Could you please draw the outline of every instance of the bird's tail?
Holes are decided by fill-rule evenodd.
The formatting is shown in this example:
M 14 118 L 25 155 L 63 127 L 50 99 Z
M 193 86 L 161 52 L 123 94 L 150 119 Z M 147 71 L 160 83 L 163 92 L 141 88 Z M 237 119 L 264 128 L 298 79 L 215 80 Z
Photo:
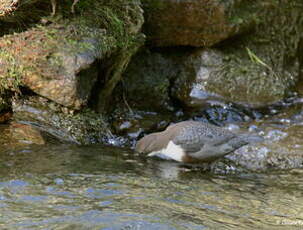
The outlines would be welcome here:
M 243 146 L 252 143 L 256 143 L 261 142 L 265 139 L 262 137 L 257 135 L 251 134 L 241 134 L 237 136 L 229 141 L 229 145 L 233 147 L 234 151 L 235 150 Z
M 246 142 L 249 143 L 256 143 L 264 141 L 264 138 L 261 136 L 254 134 L 241 134 L 240 137 L 242 139 Z

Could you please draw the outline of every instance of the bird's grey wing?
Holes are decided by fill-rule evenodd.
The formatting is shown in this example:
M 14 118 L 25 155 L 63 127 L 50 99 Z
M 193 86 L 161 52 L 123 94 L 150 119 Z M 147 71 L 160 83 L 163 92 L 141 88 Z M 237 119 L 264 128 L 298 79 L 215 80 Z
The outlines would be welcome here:
M 221 135 L 215 134 L 208 130 L 207 129 L 206 131 L 204 127 L 198 128 L 200 127 L 187 127 L 181 131 L 179 135 L 175 136 L 173 140 L 173 142 L 177 145 L 179 145 L 189 153 L 194 153 L 200 151 L 205 145 L 216 146 L 220 145 L 227 142 L 235 137 L 234 133 L 229 133 L 225 132 Z

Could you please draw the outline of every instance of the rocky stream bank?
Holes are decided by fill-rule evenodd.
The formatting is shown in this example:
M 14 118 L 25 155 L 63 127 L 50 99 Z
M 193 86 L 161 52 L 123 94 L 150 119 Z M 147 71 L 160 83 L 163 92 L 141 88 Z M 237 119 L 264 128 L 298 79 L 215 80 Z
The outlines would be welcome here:
M 43 0 L 5 0 L 0 3 L 0 121 L 3 125 L 0 145 L 14 148 L 28 144 L 45 145 L 51 142 L 65 142 L 83 145 L 100 143 L 131 148 L 138 139 L 147 133 L 162 130 L 173 122 L 191 119 L 214 123 L 236 132 L 254 132 L 265 137 L 265 143 L 246 146 L 221 160 L 205 167 L 214 170 L 232 171 L 301 168 L 303 164 L 303 146 L 301 142 L 303 133 L 302 93 L 303 39 L 302 1 L 271 0 L 250 2 L 245 0 L 230 1 L 202 0 L 179 1 L 175 0 L 91 0 L 79 1 L 76 5 L 74 14 L 70 12 L 72 1 L 60 1 L 55 15 L 51 16 L 51 3 Z

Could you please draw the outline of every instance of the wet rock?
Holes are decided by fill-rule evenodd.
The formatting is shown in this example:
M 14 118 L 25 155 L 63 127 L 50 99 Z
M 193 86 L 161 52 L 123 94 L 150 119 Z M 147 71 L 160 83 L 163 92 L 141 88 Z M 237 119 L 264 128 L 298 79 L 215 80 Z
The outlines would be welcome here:
M 120 113 L 120 116 L 117 112 L 114 116 L 114 120 L 113 125 L 114 129 L 114 133 L 118 135 L 125 135 L 132 141 L 137 139 L 145 133 L 150 133 L 156 131 L 162 130 L 166 128 L 172 119 L 172 115 L 170 114 L 151 112 L 137 111 Z
M 30 125 L 23 124 L 17 123 L 12 123 L 11 122 L 10 127 L 11 138 L 20 144 L 32 144 L 43 145 L 46 143 L 40 130 Z
M 43 131 L 53 136 L 62 141 L 80 144 L 103 143 L 110 143 L 114 137 L 108 127 L 108 123 L 104 117 L 89 110 L 84 110 L 81 112 L 76 112 L 59 105 L 44 98 L 35 96 L 13 101 L 13 105 L 14 119 L 20 123 L 29 124 L 39 127 Z
M 149 0 L 143 2 L 145 13 L 146 23 L 145 30 L 149 40 L 152 45 L 157 46 L 211 46 L 225 39 L 249 30 L 253 27 L 256 8 L 254 7 L 259 1 L 250 2 L 248 8 L 247 1 L 231 1 L 225 2 L 214 0 L 191 0 L 187 1 L 167 0 Z
M 200 49 L 202 50 L 194 51 L 191 55 L 185 56 L 181 64 L 180 71 L 177 76 L 172 89 L 172 96 L 179 100 L 184 105 L 188 107 L 195 108 L 202 108 L 213 101 L 223 101 L 223 98 L 218 94 L 213 93 L 206 88 L 210 80 L 215 72 L 222 68 L 223 64 L 223 57 L 220 51 L 212 49 Z
M 261 143 L 244 146 L 233 153 L 225 156 L 236 165 L 254 171 L 261 171 L 282 169 L 303 168 L 303 147 L 302 143 L 303 133 L 303 119 L 297 111 L 302 109 L 297 107 L 289 110 L 284 113 L 268 119 L 254 123 L 249 127 L 253 126 L 256 127 L 253 132 L 257 132 L 265 138 L 265 141 Z
M 263 171 L 271 169 L 282 169 L 303 168 L 303 153 L 302 155 L 303 147 L 300 141 L 302 137 L 302 126 L 293 126 L 295 127 L 288 128 L 286 132 L 276 131 L 273 132 L 279 133 L 278 138 L 272 138 L 267 140 L 268 136 L 265 136 L 266 140 L 264 143 L 253 146 L 254 145 L 245 146 L 238 150 L 234 153 L 230 154 L 227 158 L 235 162 L 239 165 L 253 171 Z M 281 132 L 284 135 L 280 136 Z M 272 132 L 273 130 L 269 131 Z
M 6 149 L 10 150 L 20 150 L 25 153 L 30 146 L 30 145 L 34 145 L 38 146 L 50 144 L 57 144 L 62 142 L 54 137 L 45 132 L 38 127 L 27 124 L 23 124 L 15 122 L 11 122 L 10 124 L 0 125 L 0 130 L 1 134 L 0 143 L 4 150 Z
M 210 122 L 219 126 L 230 125 L 241 122 L 241 123 L 250 121 L 261 118 L 264 115 L 256 111 L 239 106 L 235 106 L 232 104 L 212 104 L 214 105 L 207 106 L 205 109 L 192 112 L 192 111 L 188 112 L 188 117 L 193 117 L 194 120 Z

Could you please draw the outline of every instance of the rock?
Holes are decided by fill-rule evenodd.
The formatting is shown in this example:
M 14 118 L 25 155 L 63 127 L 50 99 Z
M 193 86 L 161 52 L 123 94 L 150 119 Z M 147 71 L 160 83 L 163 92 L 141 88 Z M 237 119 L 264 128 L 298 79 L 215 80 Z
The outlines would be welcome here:
M 15 122 L 12 122 L 8 125 L 1 125 L 0 128 L 1 135 L 0 142 L 1 148 L 9 150 L 9 151 L 17 149 L 21 149 L 25 150 L 25 147 L 29 145 L 44 145 L 52 141 L 52 143 L 59 143 L 53 138 L 52 138 L 38 128 L 28 124 L 23 124 Z
M 144 35 L 140 32 L 144 19 L 139 0 L 115 0 L 111 1 L 103 0 L 98 1 L 92 0 L 86 0 L 84 4 L 78 3 L 75 15 L 70 16 L 70 5 L 63 2 L 57 2 L 62 5 L 58 9 L 58 18 L 40 18 L 44 15 L 50 14 L 50 2 L 47 1 L 47 7 L 38 9 L 43 13 L 36 12 L 37 8 L 33 7 L 31 13 L 44 24 L 28 27 L 23 32 L 11 33 L 0 38 L 0 95 L 7 94 L 11 97 L 15 95 L 12 105 L 14 114 L 13 119 L 21 124 L 30 124 L 55 137 L 59 140 L 81 144 L 89 144 L 98 142 L 116 144 L 120 144 L 120 139 L 112 135 L 105 116 L 95 113 L 92 109 L 105 115 L 107 106 L 111 104 L 112 91 L 120 80 L 123 72 L 132 56 L 144 42 Z M 8 15 L 9 19 L 0 18 L 0 23 L 16 22 L 19 15 L 26 15 L 30 17 L 29 11 L 25 10 L 24 5 L 31 6 L 38 6 L 46 1 L 39 0 L 30 0 L 23 5 L 17 5 L 16 12 Z
M 259 22 L 254 33 L 243 35 L 237 39 L 226 41 L 216 48 L 208 49 L 203 48 L 197 49 L 188 55 L 184 55 L 182 62 L 180 64 L 180 71 L 176 78 L 172 92 L 172 96 L 176 98 L 188 107 L 199 108 L 205 107 L 205 103 L 212 100 L 236 103 L 256 108 L 265 107 L 278 102 L 292 95 L 300 74 L 300 64 L 302 58 L 299 54 L 301 49 L 301 36 L 299 35 L 302 31 L 303 23 L 298 19 L 303 6 L 301 1 L 295 1 L 294 6 L 292 3 L 264 2 L 264 7 L 259 9 L 258 17 Z M 289 29 L 294 32 L 290 36 Z M 283 18 L 288 18 L 291 20 L 283 20 Z
M 87 105 L 88 100 L 94 87 L 95 94 L 99 94 L 97 104 L 104 104 L 108 102 L 110 96 L 130 58 L 144 40 L 140 30 L 143 23 L 143 13 L 138 1 L 131 1 L 132 4 L 127 4 L 121 0 L 116 0 L 110 4 L 106 1 L 98 1 L 88 0 L 79 10 L 80 16 L 69 19 L 61 19 L 49 25 L 35 27 L 24 32 L 5 36 L 0 39 L 0 76 L 7 80 L 4 84 L 0 83 L 0 88 L 5 88 L 5 83 L 7 82 L 15 87 L 25 86 L 36 93 L 64 106 L 74 109 L 79 109 Z M 98 111 L 103 109 L 98 107 Z
M 80 112 L 76 112 L 59 105 L 44 98 L 36 96 L 25 98 L 19 100 L 15 100 L 13 103 L 14 120 L 20 123 L 30 124 L 39 127 L 39 129 L 60 140 L 60 141 L 80 144 L 103 143 L 110 143 L 114 137 L 108 127 L 108 124 L 105 118 L 87 109 Z
M 252 145 L 246 146 L 229 155 L 227 158 L 233 161 L 238 165 L 250 170 L 255 171 L 265 171 L 271 169 L 283 169 L 302 168 L 303 164 L 303 153 L 302 155 L 303 147 L 300 141 L 302 137 L 302 125 L 287 128 L 284 132 L 277 130 L 274 131 L 284 135 L 277 138 L 271 138 L 269 133 L 266 132 L 265 138 L 268 139 L 264 143 L 253 146 Z
M 265 107 L 282 100 L 290 94 L 297 80 L 298 69 L 295 65 L 291 65 L 283 69 L 279 60 L 275 59 L 278 68 L 267 71 L 270 66 L 266 67 L 257 62 L 253 62 L 250 58 L 248 50 L 243 51 L 241 42 L 234 44 L 233 48 L 227 48 L 223 46 L 219 49 L 170 49 L 144 50 L 137 54 L 130 63 L 124 75 L 123 87 L 120 91 L 125 93 L 125 99 L 131 106 L 142 110 L 155 111 L 172 111 L 180 109 L 201 111 L 211 106 L 229 107 L 229 103 L 235 103 L 242 106 L 247 106 L 253 108 Z M 262 60 L 270 59 L 271 57 L 260 51 L 260 58 L 263 54 Z
M 282 70 L 277 69 L 273 70 L 270 66 L 266 67 L 256 62 L 252 62 L 249 56 L 249 50 L 246 54 L 242 52 L 240 48 L 235 45 L 233 49 L 225 50 L 221 51 L 217 49 L 201 49 L 197 50 L 184 59 L 180 72 L 176 79 L 173 89 L 172 94 L 175 97 L 188 107 L 195 108 L 203 108 L 214 101 L 225 102 L 231 102 L 241 104 L 252 107 L 264 107 L 277 102 L 286 97 L 289 93 L 292 87 L 296 82 L 297 70 L 290 66 L 288 73 L 286 68 Z M 269 67 L 272 71 L 266 71 Z M 264 59 L 270 57 L 266 56 Z
M 0 59 L 0 65 L 3 66 L 0 75 L 9 78 L 15 78 L 15 82 L 26 86 L 36 93 L 52 100 L 62 105 L 77 109 L 86 104 L 93 86 L 97 79 L 98 73 L 94 64 L 98 58 L 102 57 L 102 53 L 97 50 L 98 37 L 92 37 L 88 40 L 68 43 L 60 37 L 66 37 L 73 31 L 72 27 L 58 28 L 52 25 L 46 28 L 37 28 L 15 35 L 4 36 L 0 41 L 1 52 Z M 19 80 L 14 76 L 10 76 L 13 70 L 18 73 Z M 101 37 L 102 31 L 99 31 Z M 94 33 L 98 33 L 97 29 Z
M 221 52 L 217 50 L 213 49 L 200 49 L 195 51 L 189 55 L 185 56 L 180 64 L 180 71 L 177 76 L 172 88 L 172 96 L 180 101 L 184 106 L 192 108 L 202 108 L 206 106 L 213 101 L 225 101 L 220 95 L 207 90 L 208 83 L 210 82 L 214 72 L 219 71 L 223 66 L 223 56 Z
M 145 27 L 145 31 L 150 44 L 154 46 L 185 46 L 208 47 L 218 43 L 226 39 L 252 29 L 255 22 L 256 7 L 261 1 L 248 2 L 244 0 L 235 1 L 201 0 L 189 0 L 185 1 L 171 0 L 148 0 L 143 2 L 146 20 Z
M 222 126 L 228 124 L 233 124 L 241 122 L 248 122 L 256 119 L 260 119 L 263 115 L 263 114 L 257 111 L 250 109 L 244 108 L 246 107 L 237 106 L 237 107 L 232 104 L 226 104 L 220 103 L 222 104 L 216 104 L 210 105 L 205 108 L 201 110 L 193 111 L 188 111 L 186 115 L 189 117 L 193 117 L 195 119 L 194 120 L 210 122 L 219 126 Z
M 254 127 L 252 132 L 256 132 L 264 137 L 265 141 L 257 144 L 244 146 L 233 153 L 226 156 L 226 158 L 232 161 L 236 165 L 252 171 L 261 171 L 282 169 L 303 168 L 303 147 L 302 143 L 303 133 L 303 124 L 302 105 L 302 101 L 301 104 L 294 105 L 289 108 L 285 108 L 283 112 L 279 114 L 262 121 L 251 123 L 250 127 Z
M 19 143 L 20 144 L 26 144 L 24 145 L 32 144 L 43 145 L 46 143 L 40 130 L 30 125 L 23 124 L 17 123 L 11 123 L 10 126 L 11 139 Z
M 257 1 L 252 8 L 256 10 L 255 18 L 258 22 L 255 27 L 254 32 L 226 40 L 215 48 L 198 48 L 194 50 L 189 49 L 180 56 L 178 51 L 171 51 L 177 48 L 171 48 L 169 56 L 163 47 L 141 56 L 131 64 L 133 70 L 129 72 L 129 97 L 140 94 L 145 94 L 144 98 L 148 105 L 162 109 L 169 101 L 181 102 L 182 106 L 189 108 L 202 109 L 213 103 L 235 103 L 255 108 L 265 107 L 276 103 L 292 95 L 302 69 L 302 58 L 300 54 L 302 47 L 302 40 L 301 36 L 303 24 L 299 17 L 300 13 L 303 9 L 302 1 L 297 0 L 293 3 L 287 2 Z M 144 4 L 146 8 L 147 27 L 156 28 L 149 36 L 158 36 L 162 39 L 155 38 L 154 43 L 165 43 L 167 38 L 177 42 L 183 35 L 167 34 L 171 33 L 170 26 L 174 27 L 174 22 L 179 23 L 179 17 L 189 16 L 178 12 L 176 9 L 180 6 L 180 10 L 191 11 L 202 9 L 203 4 L 198 1 L 165 1 L 148 1 Z M 148 84 L 161 88 L 156 91 L 146 89 Z M 227 4 L 232 4 L 244 6 L 244 0 Z M 164 18 L 170 18 L 172 23 L 164 23 Z M 136 75 L 134 70 L 139 71 L 140 75 Z M 157 98 L 154 102 L 148 98 Z M 217 1 L 209 1 L 208 3 L 213 3 Z M 147 79 L 155 79 L 153 82 Z M 132 90 L 132 84 L 136 85 Z M 221 2 L 218 7 L 225 3 Z M 159 35 L 157 31 L 164 34 Z M 140 97 L 139 103 L 143 101 Z M 194 7 L 184 7 L 189 5 Z M 158 21 L 163 20 L 163 24 Z
M 131 141 L 137 140 L 143 133 L 149 133 L 165 129 L 169 124 L 172 119 L 172 115 L 170 114 L 152 112 L 136 111 L 129 112 L 123 111 L 123 113 L 116 112 L 114 115 L 113 128 L 114 126 L 114 134 L 126 136 Z

